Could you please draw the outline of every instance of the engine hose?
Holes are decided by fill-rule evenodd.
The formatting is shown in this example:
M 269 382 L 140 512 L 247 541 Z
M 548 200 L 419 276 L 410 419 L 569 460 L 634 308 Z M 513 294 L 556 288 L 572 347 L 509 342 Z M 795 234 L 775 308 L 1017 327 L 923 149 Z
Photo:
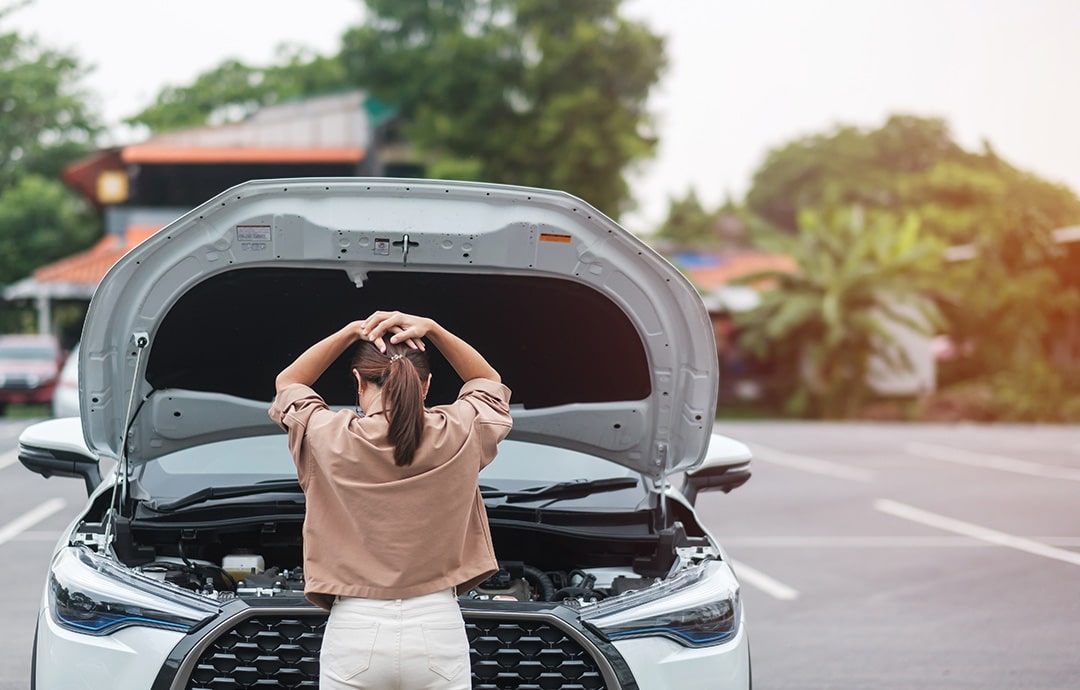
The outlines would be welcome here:
M 550 577 L 543 571 L 536 567 L 528 565 L 522 565 L 522 574 L 526 580 L 533 584 L 539 593 L 541 601 L 552 601 L 555 593 L 555 587 Z

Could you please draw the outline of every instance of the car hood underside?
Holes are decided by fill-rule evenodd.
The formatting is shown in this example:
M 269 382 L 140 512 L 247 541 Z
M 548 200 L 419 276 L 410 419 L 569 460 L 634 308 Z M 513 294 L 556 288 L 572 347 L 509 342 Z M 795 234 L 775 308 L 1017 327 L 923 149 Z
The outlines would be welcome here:
M 693 466 L 705 454 L 715 410 L 717 361 L 712 325 L 697 292 L 675 268 L 628 232 L 580 200 L 562 193 L 485 184 L 354 178 L 255 181 L 233 188 L 167 226 L 123 258 L 102 281 L 89 309 L 79 354 L 81 415 L 88 445 L 102 455 L 139 462 L 206 441 L 281 431 L 267 417 L 276 374 L 314 341 L 379 308 L 429 315 L 480 349 L 512 389 L 513 438 L 550 443 L 604 456 L 652 477 Z M 353 406 L 355 392 L 344 356 L 314 386 L 333 406 Z M 452 401 L 461 383 L 446 362 L 431 347 L 433 374 L 429 405 Z

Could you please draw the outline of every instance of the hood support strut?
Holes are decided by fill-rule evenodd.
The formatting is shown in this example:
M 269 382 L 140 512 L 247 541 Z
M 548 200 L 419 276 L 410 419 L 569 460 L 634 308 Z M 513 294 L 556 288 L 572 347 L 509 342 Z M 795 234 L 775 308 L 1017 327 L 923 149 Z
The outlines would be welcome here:
M 106 553 L 115 555 L 112 542 L 116 519 L 118 514 L 128 497 L 128 486 L 129 472 L 127 448 L 127 441 L 133 419 L 132 413 L 143 356 L 149 344 L 149 335 L 144 332 L 137 332 L 132 335 L 136 349 L 136 356 L 131 383 L 131 390 L 118 447 L 120 451 L 116 468 L 117 478 L 113 485 L 110 501 L 110 507 L 106 514 L 106 522 L 103 548 Z
M 667 494 L 670 483 L 667 470 L 668 454 L 668 447 L 666 443 L 657 443 L 655 464 L 658 470 L 658 475 L 654 480 L 654 486 L 659 493 L 660 520 L 660 524 L 656 526 L 657 531 L 668 528 L 668 498 Z

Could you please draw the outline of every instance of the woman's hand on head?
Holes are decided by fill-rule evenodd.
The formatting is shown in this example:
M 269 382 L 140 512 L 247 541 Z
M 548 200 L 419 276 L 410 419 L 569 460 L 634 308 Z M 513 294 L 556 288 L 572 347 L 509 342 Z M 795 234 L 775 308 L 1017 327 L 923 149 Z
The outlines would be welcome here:
M 382 311 L 377 311 L 368 317 L 359 322 L 361 335 L 363 339 L 373 342 L 381 352 L 386 352 L 386 340 L 393 344 L 403 343 L 412 349 L 425 350 L 425 344 L 421 339 L 435 326 L 435 322 L 430 319 L 395 311 L 390 312 Z

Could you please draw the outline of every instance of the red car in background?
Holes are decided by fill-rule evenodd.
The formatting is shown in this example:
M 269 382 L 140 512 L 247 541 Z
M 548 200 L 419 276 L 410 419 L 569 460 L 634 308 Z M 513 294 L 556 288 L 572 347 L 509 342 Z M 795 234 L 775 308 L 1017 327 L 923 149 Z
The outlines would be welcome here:
M 0 414 L 4 413 L 9 404 L 47 404 L 51 402 L 64 356 L 56 337 L 51 335 L 1 335 L 0 340 Z

